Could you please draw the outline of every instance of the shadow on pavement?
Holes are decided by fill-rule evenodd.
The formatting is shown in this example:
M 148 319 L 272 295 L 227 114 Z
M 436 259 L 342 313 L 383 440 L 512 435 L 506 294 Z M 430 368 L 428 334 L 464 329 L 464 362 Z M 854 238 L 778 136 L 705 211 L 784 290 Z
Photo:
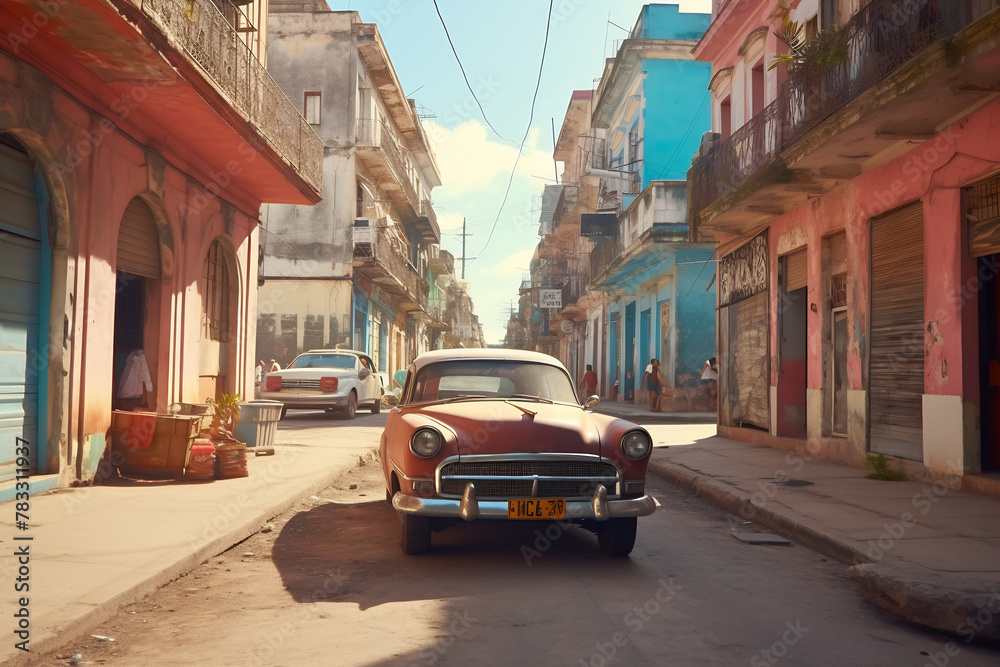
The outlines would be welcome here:
M 390 602 L 463 598 L 469 605 L 489 604 L 486 600 L 495 593 L 497 579 L 509 579 L 515 588 L 543 578 L 604 578 L 613 570 L 617 579 L 631 572 L 640 580 L 651 576 L 629 559 L 605 557 L 599 550 L 595 535 L 581 528 L 546 522 L 500 522 L 460 523 L 432 535 L 432 552 L 419 556 L 406 556 L 400 549 L 401 527 L 396 512 L 383 500 L 360 504 L 327 504 L 296 515 L 282 529 L 274 544 L 272 558 L 285 587 L 297 602 L 309 603 L 325 599 L 357 603 L 362 610 Z

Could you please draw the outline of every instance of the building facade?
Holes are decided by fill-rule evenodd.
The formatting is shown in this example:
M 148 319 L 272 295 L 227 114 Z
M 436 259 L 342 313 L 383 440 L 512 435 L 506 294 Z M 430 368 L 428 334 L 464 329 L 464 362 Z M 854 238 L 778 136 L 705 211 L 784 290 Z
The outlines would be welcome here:
M 112 409 L 140 406 L 163 412 L 174 402 L 201 402 L 224 393 L 252 394 L 258 246 L 258 212 L 263 202 L 314 204 L 321 196 L 321 146 L 315 134 L 268 76 L 256 55 L 268 31 L 258 3 L 214 3 L 208 0 L 83 0 L 69 4 L 11 0 L 0 7 L 0 299 L 0 433 L 0 494 L 9 491 L 16 470 L 15 437 L 30 443 L 30 469 L 39 488 L 91 479 L 106 448 Z M 142 355 L 150 383 L 140 382 L 137 400 L 122 396 L 126 362 Z M 258 16 L 254 39 L 244 40 L 249 17 Z
M 585 172 L 597 181 L 596 217 L 586 231 L 595 244 L 590 255 L 589 290 L 607 295 L 586 304 L 587 359 L 606 377 L 608 390 L 616 399 L 647 403 L 649 396 L 641 381 L 652 358 L 659 359 L 664 410 L 707 410 L 712 400 L 700 382 L 702 366 L 715 355 L 714 280 L 714 243 L 692 240 L 688 226 L 685 175 L 703 131 L 711 125 L 706 92 L 710 67 L 694 60 L 691 51 L 710 24 L 710 15 L 681 13 L 676 5 L 646 5 L 615 58 L 609 60 L 594 96 L 590 130 L 595 148 L 584 162 Z
M 431 200 L 431 189 L 441 184 L 438 169 L 412 100 L 406 99 L 375 25 L 362 23 L 357 12 L 334 12 L 314 2 L 272 3 L 269 70 L 291 99 L 300 100 L 303 115 L 324 141 L 324 200 L 314 207 L 268 206 L 258 316 L 258 357 L 286 364 L 298 353 L 313 348 L 351 348 L 367 352 L 382 370 L 391 372 L 405 367 L 418 354 L 431 348 L 434 331 L 429 302 L 433 275 L 428 254 L 441 240 Z
M 995 98 L 1000 72 L 1000 13 L 990 1 L 875 0 L 871 2 L 801 2 L 791 9 L 779 2 L 717 2 L 712 25 L 695 50 L 697 59 L 712 63 L 713 129 L 689 175 L 690 223 L 698 236 L 719 242 L 718 310 L 720 375 L 719 431 L 729 437 L 807 451 L 813 454 L 862 466 L 869 454 L 882 454 L 913 478 L 976 487 L 990 484 L 981 474 L 1000 467 L 1000 423 L 993 368 L 997 366 L 997 226 L 1000 222 L 1000 137 L 996 132 L 1000 103 Z

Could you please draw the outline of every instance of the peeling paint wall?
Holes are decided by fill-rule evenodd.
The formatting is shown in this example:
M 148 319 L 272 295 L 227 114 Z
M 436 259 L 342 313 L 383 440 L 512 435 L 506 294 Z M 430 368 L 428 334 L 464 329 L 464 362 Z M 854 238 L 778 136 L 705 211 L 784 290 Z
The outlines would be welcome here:
M 43 174 L 51 199 L 52 288 L 41 302 L 50 308 L 49 351 L 43 363 L 49 374 L 49 409 L 48 460 L 39 464 L 40 470 L 59 473 L 61 484 L 91 478 L 111 421 L 114 313 L 118 289 L 116 274 L 118 233 L 124 211 L 135 196 L 148 203 L 159 234 L 162 280 L 149 280 L 144 318 L 146 350 L 153 376 L 155 410 L 164 411 L 175 401 L 200 402 L 197 356 L 203 333 L 203 267 L 211 242 L 221 238 L 235 263 L 231 297 L 228 390 L 247 395 L 253 390 L 252 360 L 246 350 L 254 348 L 254 311 L 257 276 L 257 217 L 260 201 L 241 191 L 233 192 L 206 178 L 199 180 L 200 168 L 176 157 L 193 153 L 181 140 L 158 153 L 76 100 L 36 69 L 0 51 L 0 132 L 8 132 L 21 142 Z

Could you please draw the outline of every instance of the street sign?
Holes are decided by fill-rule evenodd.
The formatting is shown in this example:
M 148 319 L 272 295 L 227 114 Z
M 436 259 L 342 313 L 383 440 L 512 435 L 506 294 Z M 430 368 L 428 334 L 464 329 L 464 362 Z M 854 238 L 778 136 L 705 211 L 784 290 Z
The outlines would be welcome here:
M 558 289 L 540 289 L 540 295 L 539 306 L 543 308 L 547 308 L 562 309 L 562 291 Z

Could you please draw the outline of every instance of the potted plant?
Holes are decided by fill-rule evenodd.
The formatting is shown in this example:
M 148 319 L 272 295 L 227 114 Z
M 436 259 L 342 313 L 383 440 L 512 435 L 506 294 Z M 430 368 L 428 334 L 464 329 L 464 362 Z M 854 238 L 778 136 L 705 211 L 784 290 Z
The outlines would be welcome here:
M 219 479 L 239 477 L 244 477 L 248 475 L 246 464 L 246 444 L 238 441 L 233 434 L 233 428 L 240 416 L 240 394 L 223 394 L 218 400 L 207 399 L 207 403 L 211 406 L 213 415 L 209 433 L 212 440 L 215 444 L 217 475 Z

